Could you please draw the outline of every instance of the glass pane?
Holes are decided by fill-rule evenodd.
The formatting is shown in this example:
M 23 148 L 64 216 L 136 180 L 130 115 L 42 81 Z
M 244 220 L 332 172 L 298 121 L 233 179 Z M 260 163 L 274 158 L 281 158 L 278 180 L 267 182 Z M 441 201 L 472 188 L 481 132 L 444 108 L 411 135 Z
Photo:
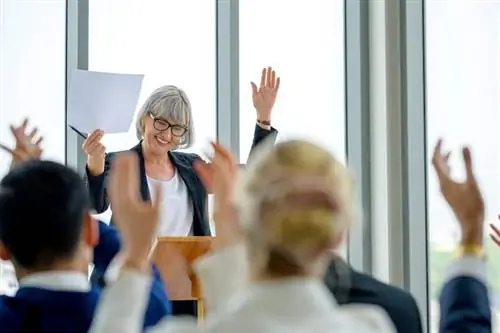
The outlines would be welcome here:
M 487 212 L 487 222 L 495 222 L 500 211 L 499 203 L 500 167 L 500 135 L 498 129 L 500 122 L 500 80 L 500 30 L 499 23 L 500 6 L 495 2 L 468 0 L 456 1 L 431 1 L 426 1 L 426 40 L 427 114 L 427 140 L 429 159 L 438 137 L 443 136 L 446 148 L 453 150 L 451 165 L 453 171 L 457 177 L 464 177 L 463 163 L 459 152 L 460 146 L 466 144 L 471 146 L 479 182 L 484 192 Z M 433 170 L 429 170 L 428 183 L 429 265 L 431 332 L 438 332 L 438 295 L 443 282 L 444 267 L 453 259 L 452 253 L 459 237 L 459 231 L 452 213 L 441 197 Z M 492 300 L 495 317 L 499 316 L 500 266 L 496 261 L 490 261 L 492 290 Z M 487 251 L 491 258 L 500 255 L 500 249 L 487 240 Z
M 199 150 L 200 146 L 206 145 L 208 139 L 213 139 L 216 135 L 216 123 L 215 100 L 216 96 L 215 51 L 215 6 L 212 1 L 196 0 L 91 0 L 89 19 L 89 70 L 122 73 L 145 74 L 141 95 L 138 108 L 156 87 L 169 84 L 175 85 L 186 91 L 192 104 L 194 114 L 195 130 L 198 139 L 193 150 Z M 109 152 L 128 149 L 138 144 L 133 123 L 130 130 L 127 134 L 107 135 L 104 142 Z
M 306 7 L 302 1 L 265 0 L 240 0 L 240 134 L 240 162 L 245 163 L 250 149 L 256 118 L 256 114 L 252 104 L 250 82 L 254 81 L 259 85 L 261 69 L 266 66 L 273 66 L 281 78 L 281 85 L 271 123 L 279 130 L 278 140 L 294 137 L 299 138 L 309 138 L 323 145 L 336 154 L 338 158 L 345 160 L 344 46 L 344 1 L 318 0 L 309 0 Z
M 138 109 L 154 89 L 163 85 L 176 85 L 187 93 L 192 105 L 196 136 L 196 141 L 192 151 L 200 153 L 209 140 L 216 138 L 216 49 L 215 2 L 206 0 L 90 0 L 89 27 L 89 69 L 96 71 L 141 74 L 145 75 L 138 104 Z M 105 135 L 103 142 L 108 152 L 130 149 L 137 144 L 134 120 L 128 133 Z M 103 216 L 109 219 L 109 212 Z
M 24 117 L 29 117 L 31 123 L 39 127 L 40 132 L 44 137 L 45 158 L 65 163 L 65 82 L 66 70 L 65 66 L 66 28 L 66 4 L 64 0 L 52 1 L 30 1 L 2 0 L 0 8 L 0 141 L 8 146 L 13 146 L 13 141 L 9 128 L 9 124 L 19 124 Z M 11 268 L 0 263 L 0 294 L 14 291 L 17 285 Z M 10 156 L 0 151 L 0 179 L 7 173 L 10 163 Z

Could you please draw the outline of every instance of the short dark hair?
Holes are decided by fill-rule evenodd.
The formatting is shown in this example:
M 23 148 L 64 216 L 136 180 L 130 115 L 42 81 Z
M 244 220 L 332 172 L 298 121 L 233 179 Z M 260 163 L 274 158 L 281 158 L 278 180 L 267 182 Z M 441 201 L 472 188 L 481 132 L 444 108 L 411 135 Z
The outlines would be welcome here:
M 21 165 L 8 173 L 0 182 L 0 239 L 9 253 L 14 263 L 24 268 L 30 269 L 45 268 L 57 261 L 64 259 L 71 259 L 75 254 L 83 229 L 84 217 L 90 212 L 90 202 L 88 192 L 84 183 L 78 173 L 67 167 L 58 163 L 49 161 L 32 161 Z

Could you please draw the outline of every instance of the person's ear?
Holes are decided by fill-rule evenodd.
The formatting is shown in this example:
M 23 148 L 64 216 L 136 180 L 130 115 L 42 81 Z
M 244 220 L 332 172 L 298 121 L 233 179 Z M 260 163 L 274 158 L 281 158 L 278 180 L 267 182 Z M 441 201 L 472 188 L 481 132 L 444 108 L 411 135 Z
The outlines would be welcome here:
M 84 233 L 83 235 L 85 244 L 92 248 L 96 247 L 99 241 L 99 227 L 98 223 L 100 223 L 94 219 L 90 213 L 89 213 L 85 216 L 84 225 Z
M 8 252 L 3 243 L 0 242 L 0 259 L 4 261 L 8 261 L 10 260 L 10 256 Z

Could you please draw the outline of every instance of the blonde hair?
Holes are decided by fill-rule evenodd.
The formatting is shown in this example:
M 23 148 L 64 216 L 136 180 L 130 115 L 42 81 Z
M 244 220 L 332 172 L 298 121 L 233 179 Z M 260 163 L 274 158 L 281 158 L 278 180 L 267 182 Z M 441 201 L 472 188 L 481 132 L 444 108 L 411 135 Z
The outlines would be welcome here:
M 265 147 L 255 154 L 252 160 L 242 175 L 236 202 L 240 220 L 247 237 L 251 251 L 257 251 L 262 260 L 263 269 L 269 274 L 280 275 L 301 274 L 318 256 L 334 246 L 339 241 L 354 219 L 355 206 L 353 181 L 349 170 L 325 149 L 313 143 L 302 140 L 293 140 L 280 143 L 271 147 Z

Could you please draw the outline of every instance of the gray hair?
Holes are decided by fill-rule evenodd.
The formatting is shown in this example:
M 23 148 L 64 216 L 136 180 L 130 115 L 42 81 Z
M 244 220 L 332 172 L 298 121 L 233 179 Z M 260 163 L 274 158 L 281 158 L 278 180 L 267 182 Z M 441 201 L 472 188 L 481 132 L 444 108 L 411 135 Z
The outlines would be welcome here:
M 180 139 L 178 146 L 176 148 L 190 148 L 194 142 L 194 127 L 192 117 L 192 111 L 190 102 L 185 92 L 177 87 L 172 85 L 167 85 L 156 89 L 147 99 L 141 108 L 136 121 L 136 134 L 138 139 L 142 141 L 144 134 L 144 118 L 150 113 L 155 117 L 161 117 L 173 122 L 187 126 L 187 131 Z

